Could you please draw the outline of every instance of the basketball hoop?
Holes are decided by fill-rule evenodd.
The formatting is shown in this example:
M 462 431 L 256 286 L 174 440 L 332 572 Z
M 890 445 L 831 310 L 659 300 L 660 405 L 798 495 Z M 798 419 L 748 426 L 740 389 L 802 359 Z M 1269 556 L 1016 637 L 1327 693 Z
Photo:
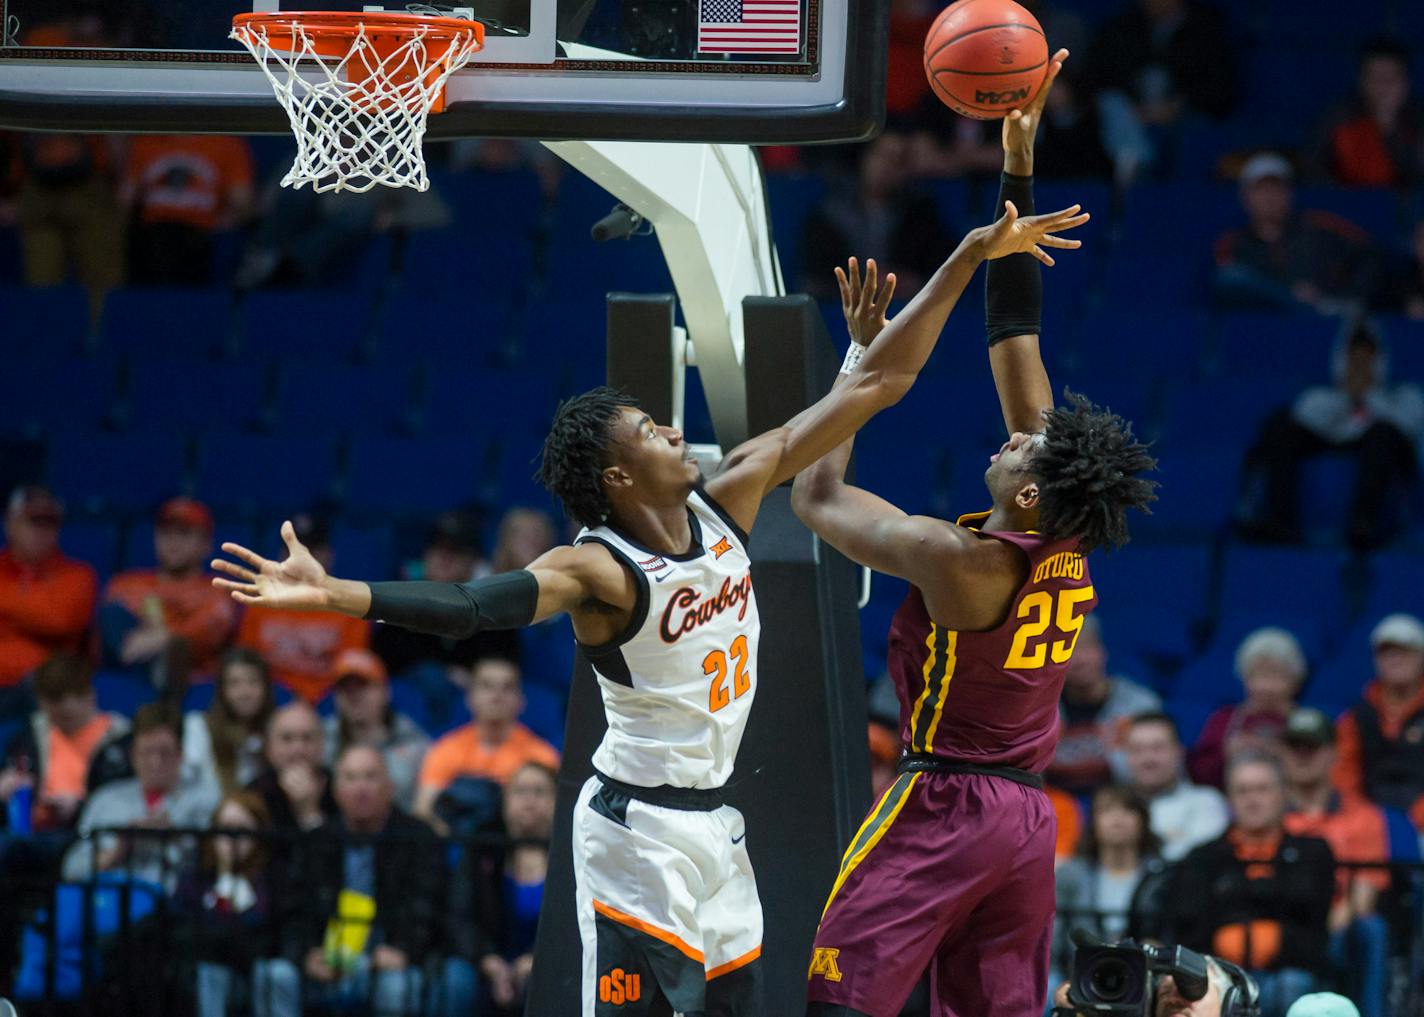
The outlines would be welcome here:
M 429 112 L 443 112 L 446 80 L 483 47 L 484 29 L 480 23 L 452 17 L 376 12 L 288 12 L 245 14 L 234 17 L 231 37 L 245 46 L 263 70 L 288 115 L 298 144 L 297 157 L 281 185 L 298 188 L 310 182 L 315 191 L 367 191 L 377 185 L 425 190 L 429 187 L 422 147 Z

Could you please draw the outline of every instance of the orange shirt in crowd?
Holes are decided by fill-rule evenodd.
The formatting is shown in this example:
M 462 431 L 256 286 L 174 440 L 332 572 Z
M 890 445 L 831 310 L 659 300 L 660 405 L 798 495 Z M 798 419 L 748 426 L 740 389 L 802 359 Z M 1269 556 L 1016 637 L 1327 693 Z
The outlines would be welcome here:
M 1213 939 L 1212 954 L 1251 970 L 1268 968 L 1280 953 L 1282 935 L 1281 924 L 1273 919 L 1258 919 L 1249 922 L 1224 925 L 1217 929 Z M 1246 879 L 1272 878 L 1282 836 L 1278 833 L 1263 837 L 1248 836 L 1233 828 L 1227 834 L 1237 859 L 1245 863 Z
M 62 651 L 80 652 L 93 614 L 97 591 L 97 576 L 90 566 L 56 552 L 35 568 L 18 561 L 9 550 L 0 551 L 0 686 L 13 686 L 52 654 Z
M 240 138 L 218 135 L 171 136 L 167 135 L 142 135 L 131 140 L 125 171 L 124 188 L 133 196 L 143 223 L 180 223 L 204 230 L 215 230 L 234 189 L 252 189 L 254 176 L 251 153 L 245 142 Z
M 215 671 L 218 655 L 230 642 L 238 621 L 238 607 L 226 592 L 212 587 L 210 575 L 200 572 L 179 580 L 153 570 L 131 570 L 114 576 L 105 593 L 105 601 L 119 604 L 142 622 L 157 614 L 171 633 L 186 640 L 191 647 L 193 672 L 198 675 L 210 675 Z
M 1057 836 L 1054 856 L 1059 860 L 1073 856 L 1076 852 L 1081 834 L 1082 819 L 1079 805 L 1074 796 L 1052 786 L 1045 788 L 1057 819 Z
M 1331 775 L 1332 782 L 1343 796 L 1365 798 L 1363 749 L 1357 721 L 1353 711 L 1346 711 L 1336 722 L 1337 761 Z M 1363 697 L 1378 713 L 1381 731 L 1385 738 L 1395 740 L 1401 737 L 1405 721 L 1424 707 L 1424 686 L 1414 698 L 1401 706 L 1385 700 L 1377 680 L 1366 686 Z M 1408 811 L 1417 829 L 1424 830 L 1424 796 L 1420 796 Z
M 1390 852 L 1387 819 L 1380 808 L 1362 797 L 1340 795 L 1334 808 L 1318 814 L 1291 812 L 1284 819 L 1285 830 L 1292 835 L 1317 837 L 1327 841 L 1337 862 L 1388 862 Z M 1358 870 L 1357 877 L 1385 891 L 1391 883 L 1389 870 Z M 1350 870 L 1342 869 L 1339 873 L 1336 897 L 1337 901 L 1348 887 L 1353 875 Z
M 257 651 L 268 662 L 275 680 L 309 703 L 316 704 L 331 687 L 331 669 L 337 655 L 344 650 L 368 647 L 369 641 L 369 624 L 364 620 L 327 612 L 297 612 L 249 606 L 238 630 L 237 644 Z
M 522 724 L 515 724 L 505 742 L 492 749 L 487 748 L 480 739 L 477 724 L 471 723 L 448 733 L 433 744 L 426 755 L 419 777 L 419 787 L 442 791 L 459 777 L 483 777 L 504 783 L 525 763 L 535 762 L 557 769 L 560 758 L 558 751 Z
M 72 735 L 66 735 L 52 726 L 49 730 L 48 756 L 39 797 L 63 797 L 81 799 L 85 797 L 87 771 L 95 750 L 109 731 L 113 719 L 106 713 L 98 713 L 92 720 Z

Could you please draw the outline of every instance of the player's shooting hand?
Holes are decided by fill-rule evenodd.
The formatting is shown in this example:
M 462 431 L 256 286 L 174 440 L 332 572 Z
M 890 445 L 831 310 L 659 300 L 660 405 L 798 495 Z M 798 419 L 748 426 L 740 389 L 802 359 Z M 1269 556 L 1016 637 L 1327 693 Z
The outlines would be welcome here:
M 1048 97 L 1069 53 L 1067 49 L 1060 49 L 1053 56 L 1046 70 L 1044 80 L 1033 100 L 1022 109 L 1013 110 L 1003 119 L 1002 134 L 1003 146 L 1006 154 L 1005 170 L 1020 175 L 1032 174 L 1034 145 L 1037 132 Z
M 887 325 L 886 311 L 893 295 L 897 277 L 889 272 L 881 284 L 878 279 L 878 267 L 874 259 L 867 260 L 864 282 L 862 282 L 857 258 L 851 257 L 845 270 L 838 266 L 834 270 L 841 293 L 842 307 L 851 340 L 860 346 L 868 346 Z
M 1089 214 L 1081 211 L 1081 206 L 1074 205 L 1057 212 L 1020 218 L 1012 201 L 1005 201 L 1005 214 L 996 223 L 971 231 L 968 240 L 977 246 L 985 260 L 991 260 L 1019 253 L 1029 253 L 1050 268 L 1056 263 L 1044 248 L 1075 249 L 1081 247 L 1081 241 L 1060 237 L 1055 234 L 1080 226 L 1089 220 Z
M 243 562 L 248 567 L 223 559 L 213 559 L 212 568 L 237 580 L 213 578 L 213 586 L 230 591 L 232 598 L 242 604 L 292 610 L 312 610 L 327 607 L 330 599 L 326 586 L 328 578 L 326 571 L 297 538 L 291 521 L 282 524 L 281 534 L 288 551 L 288 557 L 280 563 L 269 560 L 238 544 L 227 542 L 222 545 L 222 550 Z

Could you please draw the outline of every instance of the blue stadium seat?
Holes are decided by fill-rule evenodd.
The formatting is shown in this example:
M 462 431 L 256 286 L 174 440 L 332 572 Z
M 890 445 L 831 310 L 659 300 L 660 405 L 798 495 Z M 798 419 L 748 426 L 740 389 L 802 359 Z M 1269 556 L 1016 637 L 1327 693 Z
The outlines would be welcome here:
M 1161 439 L 1164 449 L 1187 449 L 1226 448 L 1238 451 L 1238 460 L 1254 442 L 1265 419 L 1271 414 L 1291 404 L 1302 388 L 1297 382 L 1287 377 L 1264 376 L 1251 378 L 1225 377 L 1173 386 L 1169 390 L 1166 407 L 1168 422 Z
M 225 289 L 171 288 L 128 288 L 113 291 L 106 299 L 101 324 L 101 340 L 104 349 L 138 360 L 206 360 L 223 353 L 228 343 L 233 299 Z
M 181 490 L 186 476 L 187 444 L 184 436 L 174 430 L 117 434 L 88 431 L 60 431 L 52 435 L 49 443 L 47 473 L 49 482 L 59 495 L 75 506 L 110 507 L 121 510 L 151 510 L 162 500 Z
M 216 682 L 206 681 L 201 683 L 191 685 L 184 696 L 182 707 L 185 712 L 199 712 L 206 711 L 212 704 L 216 689 Z
M 339 524 L 332 531 L 332 550 L 336 574 L 361 577 L 379 581 L 396 577 L 396 567 L 392 534 L 389 528 L 384 526 L 361 527 Z
M 558 299 L 536 300 L 526 309 L 523 317 L 521 366 L 527 369 L 547 371 L 557 394 L 564 397 L 584 391 L 591 387 L 606 383 L 606 302 L 603 293 L 585 293 L 581 295 L 565 295 Z
M 1189 379 L 1198 375 L 1202 367 L 1207 331 L 1207 317 L 1199 311 L 1185 310 L 1164 314 L 1110 307 L 1084 314 L 1078 326 L 1074 344 L 1079 370 L 1070 378 L 1088 388 L 1098 379 L 1134 382 L 1140 390 L 1143 383 L 1155 378 Z M 1086 393 L 1099 401 L 1103 399 L 1093 387 Z
M 523 168 L 507 171 L 488 171 L 473 169 L 455 171 L 433 167 L 430 171 L 432 187 L 451 209 L 455 227 L 462 235 L 495 238 L 501 246 L 511 237 L 528 237 L 543 215 L 544 197 L 538 176 L 531 170 Z
M 805 221 L 824 195 L 826 178 L 817 174 L 772 174 L 767 177 L 767 195 L 773 226 L 773 235 L 787 291 L 796 293 L 801 287 L 802 238 Z
M 101 584 L 114 572 L 119 554 L 119 526 L 113 522 L 99 521 L 67 521 L 61 530 L 60 543 L 64 552 L 71 557 L 88 563 L 97 571 Z
M 362 509 L 426 515 L 478 500 L 488 480 L 488 440 L 471 435 L 420 440 L 359 436 L 353 441 L 346 497 L 348 505 Z
M 1225 705 L 1226 701 L 1214 703 L 1188 699 L 1170 699 L 1166 704 L 1166 711 L 1173 717 L 1184 745 L 1191 746 L 1199 738 L 1209 716 L 1219 705 Z
M 398 282 L 400 292 L 409 297 L 465 295 L 465 322 L 478 322 L 489 304 L 507 304 L 527 290 L 533 273 L 533 244 L 526 232 L 500 233 L 497 238 L 469 234 L 458 228 L 411 232 L 406 242 Z
M 1303 703 L 1321 709 L 1334 716 L 1359 700 L 1365 686 L 1373 679 L 1374 670 L 1369 633 L 1380 617 L 1376 615 L 1367 615 L 1348 630 L 1332 655 L 1318 667 L 1314 668 L 1301 696 Z
M 1306 384 L 1327 383 L 1331 370 L 1331 353 L 1341 327 L 1338 319 L 1315 315 L 1289 315 L 1266 313 L 1236 312 L 1219 316 L 1215 344 L 1223 371 L 1238 377 L 1290 379 Z
M 515 441 L 502 441 L 499 451 L 497 487 L 486 490 L 484 500 L 489 504 L 530 506 L 549 512 L 557 512 L 557 506 L 553 497 L 536 479 L 541 443 L 522 439 Z
M 1235 187 L 1227 184 L 1204 184 L 1181 181 L 1172 183 L 1138 182 L 1123 193 L 1119 227 L 1120 241 L 1113 253 L 1112 268 L 1118 273 L 1109 282 L 1107 297 L 1113 302 L 1132 300 L 1154 303 L 1155 290 L 1135 282 L 1141 269 L 1160 264 L 1162 276 L 1174 269 L 1180 273 L 1204 273 L 1210 270 L 1214 243 L 1221 234 L 1245 221 Z M 1173 238 L 1166 250 L 1159 241 L 1162 237 Z
M 114 365 L 105 359 L 68 357 L 35 363 L 23 363 L 0 372 L 0 431 L 17 432 L 30 429 L 47 430 L 56 428 L 99 427 L 107 421 L 115 407 L 116 373 Z
M 1389 551 L 1379 553 L 1372 557 L 1369 588 L 1364 608 L 1364 618 L 1372 624 L 1388 614 L 1405 611 L 1424 619 L 1424 603 L 1421 599 L 1421 589 L 1424 585 L 1424 555 L 1417 552 Z
M 437 364 L 430 364 L 420 414 L 422 432 L 433 435 L 482 434 L 498 433 L 516 445 L 526 445 L 542 440 L 557 407 L 554 381 L 546 371 L 532 369 L 506 370 L 480 366 L 468 371 L 440 370 Z
M 125 426 L 141 429 L 184 428 L 219 428 L 242 429 L 258 422 L 266 401 L 268 385 L 265 370 L 259 365 L 250 363 L 165 361 L 160 363 L 135 364 L 131 369 L 128 388 L 122 402 Z
M 1206 617 L 1210 561 L 1207 548 L 1199 544 L 1150 546 L 1134 543 L 1117 552 L 1093 554 L 1089 560 L 1090 574 L 1099 596 L 1105 643 L 1114 654 L 1121 648 L 1127 654 L 1150 658 L 1186 658 L 1193 648 L 1194 627 Z
M 1353 49 L 1323 44 L 1324 40 L 1315 38 L 1309 46 L 1262 45 L 1252 49 L 1249 59 L 1241 60 L 1243 103 L 1236 113 L 1238 117 L 1252 120 L 1258 127 L 1259 145 L 1275 145 L 1291 148 L 1301 146 L 1310 140 L 1324 112 L 1334 104 L 1351 96 L 1355 86 L 1357 58 Z M 1289 88 L 1290 102 L 1281 102 L 1282 85 Z M 1290 19 L 1305 17 L 1293 10 Z
M 274 429 L 276 433 L 331 434 L 347 431 L 372 434 L 404 429 L 409 419 L 411 369 L 403 364 L 375 365 L 328 364 L 300 361 L 282 366 L 278 377 Z
M 1393 381 L 1424 384 L 1424 342 L 1419 338 L 1420 323 L 1401 316 L 1380 316 L 1379 322 L 1390 345 L 1390 374 Z
M 269 508 L 292 512 L 331 496 L 336 473 L 336 443 L 330 436 L 291 434 L 277 436 L 236 433 L 215 433 L 204 436 L 199 442 L 196 495 L 211 506 L 248 512 Z
M 860 624 L 862 653 L 866 677 L 873 680 L 885 669 L 888 650 L 888 636 L 893 617 L 908 593 L 908 584 L 899 579 L 875 573 L 871 579 L 871 596 L 865 607 L 860 610 Z
M 571 624 L 567 617 L 559 617 L 519 631 L 521 666 L 526 689 L 536 686 L 562 693 L 569 687 L 574 661 L 574 639 Z M 558 724 L 561 731 L 563 719 L 561 714 Z
M 511 324 L 512 294 L 495 286 L 485 291 L 483 279 L 479 284 L 480 290 L 469 299 L 460 299 L 450 294 L 470 291 L 471 280 L 443 287 L 431 293 L 395 295 L 387 302 L 381 311 L 379 359 L 385 365 L 412 366 L 420 362 L 432 376 L 447 373 L 470 374 L 499 359 L 512 345 Z
M 1405 213 L 1407 204 L 1395 191 L 1385 188 L 1349 188 L 1338 186 L 1307 185 L 1296 188 L 1296 207 L 1305 210 L 1319 209 L 1337 215 L 1368 232 L 1375 244 L 1388 245 L 1403 238 L 1402 230 L 1408 223 Z
M 83 287 L 76 285 L 37 287 L 4 284 L 0 289 L 0 306 L 5 308 L 6 332 L 13 338 L 7 344 L 7 360 L 27 365 L 48 360 L 73 357 L 82 350 L 90 330 L 88 293 Z
M 293 290 L 289 291 L 261 291 L 248 296 L 240 306 L 241 349 L 245 358 L 273 360 L 281 363 L 299 360 L 340 362 L 353 360 L 363 348 L 373 327 L 370 304 L 362 295 L 321 291 Z
M 100 671 L 93 676 L 93 683 L 98 706 L 101 710 L 115 712 L 131 718 L 139 707 L 155 700 L 158 695 L 151 684 L 126 672 L 114 672 Z
M 1157 454 L 1158 468 L 1152 479 L 1159 481 L 1158 500 L 1151 505 L 1151 515 L 1132 513 L 1129 517 L 1130 531 L 1138 538 L 1165 539 L 1198 538 L 1217 532 L 1231 518 L 1236 500 L 1243 452 L 1229 445 L 1220 448 L 1165 448 Z

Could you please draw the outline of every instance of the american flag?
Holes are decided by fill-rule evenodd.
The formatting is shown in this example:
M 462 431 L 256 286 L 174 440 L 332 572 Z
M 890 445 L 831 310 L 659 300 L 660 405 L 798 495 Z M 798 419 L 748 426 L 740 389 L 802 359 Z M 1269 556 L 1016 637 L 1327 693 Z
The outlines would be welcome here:
M 704 53 L 799 53 L 801 46 L 801 0 L 699 0 L 699 20 L 698 51 Z

